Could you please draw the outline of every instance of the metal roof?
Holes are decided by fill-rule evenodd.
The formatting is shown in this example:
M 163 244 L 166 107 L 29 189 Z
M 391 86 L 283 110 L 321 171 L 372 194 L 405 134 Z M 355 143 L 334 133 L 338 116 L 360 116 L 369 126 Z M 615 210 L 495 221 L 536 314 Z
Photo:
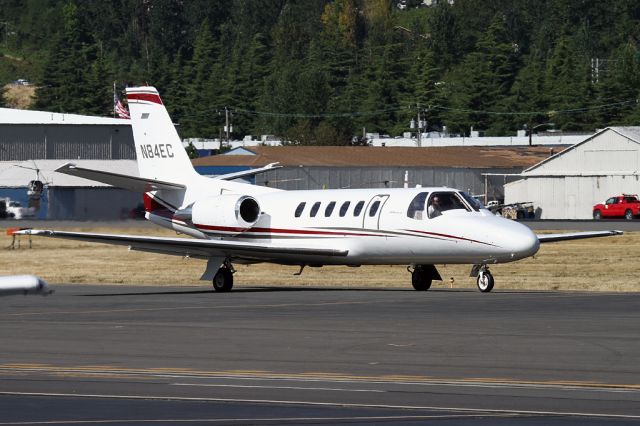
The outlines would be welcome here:
M 26 161 L 10 161 L 0 162 L 0 187 L 9 188 L 26 187 L 30 181 L 36 179 L 36 169 L 39 169 L 39 179 L 49 186 L 62 187 L 108 187 L 109 185 L 77 177 L 55 172 L 54 170 L 66 163 L 71 162 L 79 166 L 92 169 L 103 170 L 115 173 L 138 176 L 138 169 L 136 160 L 30 160 Z
M 291 166 L 359 167 L 378 167 L 382 166 L 395 167 L 449 167 L 472 168 L 525 168 L 537 163 L 553 154 L 553 148 L 548 146 L 542 147 L 426 147 L 419 148 L 403 147 L 364 147 L 344 146 L 340 147 L 298 146 L 267 147 L 266 146 L 243 148 L 256 154 L 254 155 L 221 155 L 204 157 L 193 160 L 194 166 L 237 166 L 260 167 L 277 161 L 283 166 Z
M 50 112 L 14 109 L 8 108 L 0 108 L 0 124 L 18 125 L 21 124 L 57 124 L 62 125 L 66 124 L 75 125 L 119 125 L 130 126 L 130 120 L 113 118 Z
M 602 134 L 608 131 L 612 131 L 636 143 L 640 143 L 640 126 L 614 126 L 612 127 L 608 127 L 598 132 L 579 143 L 578 143 L 544 159 L 523 171 L 524 174 L 532 171 L 549 162 L 553 161 L 557 158 L 587 143 Z

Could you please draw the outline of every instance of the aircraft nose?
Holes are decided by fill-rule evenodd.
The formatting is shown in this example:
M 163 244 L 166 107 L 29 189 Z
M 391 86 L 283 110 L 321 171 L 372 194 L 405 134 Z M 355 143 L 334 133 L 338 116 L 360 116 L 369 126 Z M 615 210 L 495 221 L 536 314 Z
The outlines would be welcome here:
M 512 222 L 512 229 L 503 247 L 508 250 L 508 254 L 512 260 L 520 259 L 532 256 L 539 250 L 539 241 L 535 233 L 531 229 L 526 226 L 516 222 Z

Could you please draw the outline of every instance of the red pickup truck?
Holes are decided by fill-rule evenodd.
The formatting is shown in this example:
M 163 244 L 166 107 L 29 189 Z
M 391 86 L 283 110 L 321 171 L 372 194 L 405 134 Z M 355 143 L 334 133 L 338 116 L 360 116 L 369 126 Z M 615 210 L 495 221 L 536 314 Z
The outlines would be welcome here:
M 598 204 L 593 207 L 593 218 L 597 220 L 605 218 L 623 217 L 628 220 L 632 220 L 635 216 L 640 216 L 640 201 L 637 195 L 622 194 L 622 195 L 608 198 L 603 204 Z

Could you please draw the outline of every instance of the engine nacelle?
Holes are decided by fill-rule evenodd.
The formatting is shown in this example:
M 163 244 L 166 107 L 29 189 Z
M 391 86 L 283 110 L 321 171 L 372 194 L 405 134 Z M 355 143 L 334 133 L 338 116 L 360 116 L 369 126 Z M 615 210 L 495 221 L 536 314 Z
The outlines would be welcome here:
M 186 221 L 190 221 L 197 226 L 201 226 L 206 229 L 228 232 L 240 233 L 253 226 L 259 220 L 261 209 L 256 199 L 250 196 L 234 194 L 236 195 L 223 195 L 196 201 L 185 209 L 180 210 L 176 212 L 175 217 Z

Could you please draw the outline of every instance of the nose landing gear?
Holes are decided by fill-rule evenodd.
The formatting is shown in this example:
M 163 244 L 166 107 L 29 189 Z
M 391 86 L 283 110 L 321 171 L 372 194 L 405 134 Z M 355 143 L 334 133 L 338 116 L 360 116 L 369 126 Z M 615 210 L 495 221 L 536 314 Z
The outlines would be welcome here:
M 477 276 L 477 285 L 480 292 L 486 293 L 491 292 L 494 286 L 494 279 L 486 264 L 482 265 L 474 265 L 471 272 L 471 276 Z

